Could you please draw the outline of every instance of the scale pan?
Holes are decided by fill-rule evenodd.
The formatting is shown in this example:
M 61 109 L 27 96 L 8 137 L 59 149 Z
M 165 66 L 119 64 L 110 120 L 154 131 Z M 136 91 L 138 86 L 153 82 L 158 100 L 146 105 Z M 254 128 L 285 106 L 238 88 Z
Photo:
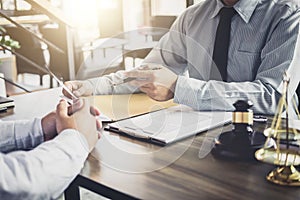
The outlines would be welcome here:
M 286 129 L 278 129 L 276 132 L 275 130 L 271 128 L 267 128 L 264 132 L 264 135 L 267 137 L 272 137 L 274 139 L 278 139 L 277 136 L 278 135 L 280 135 L 280 140 L 286 140 L 287 138 Z M 300 140 L 300 131 L 296 129 L 292 128 L 289 128 L 289 134 L 288 138 L 291 142 L 292 141 Z
M 289 166 L 293 165 L 295 166 L 300 165 L 300 159 L 299 150 L 298 152 L 294 150 L 288 149 L 280 149 L 280 151 L 277 150 L 273 148 L 263 149 L 263 148 L 256 151 L 255 156 L 257 160 L 261 161 L 266 163 L 273 164 L 280 166 Z

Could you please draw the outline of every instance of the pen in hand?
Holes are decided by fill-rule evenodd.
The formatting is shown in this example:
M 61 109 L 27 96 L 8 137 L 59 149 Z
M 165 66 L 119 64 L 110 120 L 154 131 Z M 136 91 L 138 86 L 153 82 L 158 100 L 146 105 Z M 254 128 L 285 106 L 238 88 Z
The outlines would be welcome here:
M 113 86 L 116 86 L 127 83 L 134 80 L 141 80 L 139 81 L 148 80 L 145 78 L 141 78 L 133 77 L 129 77 L 124 79 L 123 78 L 122 82 L 117 83 L 113 83 Z
M 127 83 L 134 80 L 143 81 L 147 80 L 147 78 L 133 77 L 129 77 L 122 80 L 122 82 L 114 83 L 113 82 L 113 86 L 116 86 Z M 155 68 L 145 69 L 147 68 L 143 69 L 139 69 L 142 70 L 159 70 L 162 68 L 160 67 L 153 67 Z

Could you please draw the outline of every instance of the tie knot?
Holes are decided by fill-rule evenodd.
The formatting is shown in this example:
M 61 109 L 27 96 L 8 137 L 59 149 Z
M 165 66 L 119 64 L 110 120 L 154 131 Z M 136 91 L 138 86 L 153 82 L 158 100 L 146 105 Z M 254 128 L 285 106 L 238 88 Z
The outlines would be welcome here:
M 220 13 L 219 13 L 221 17 L 228 18 L 230 18 L 231 19 L 236 13 L 235 9 L 232 7 L 223 7 L 220 11 Z

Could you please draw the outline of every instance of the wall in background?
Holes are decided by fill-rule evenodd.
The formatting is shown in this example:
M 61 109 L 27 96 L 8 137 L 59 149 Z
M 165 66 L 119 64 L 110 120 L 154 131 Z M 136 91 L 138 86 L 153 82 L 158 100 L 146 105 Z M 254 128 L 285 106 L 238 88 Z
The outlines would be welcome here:
M 151 15 L 154 16 L 177 16 L 181 14 L 186 8 L 186 0 L 151 0 Z

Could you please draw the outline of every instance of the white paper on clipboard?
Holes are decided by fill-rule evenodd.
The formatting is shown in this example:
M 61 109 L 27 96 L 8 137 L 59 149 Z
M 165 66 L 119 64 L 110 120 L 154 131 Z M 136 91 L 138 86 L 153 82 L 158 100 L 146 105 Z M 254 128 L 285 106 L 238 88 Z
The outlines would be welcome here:
M 181 105 L 176 106 L 154 112 L 120 121 L 110 124 L 108 130 L 121 133 L 130 135 L 130 136 L 151 141 L 162 145 L 166 145 L 188 137 L 196 135 L 196 134 L 231 122 L 232 116 L 232 112 L 202 112 L 196 111 L 187 106 Z

